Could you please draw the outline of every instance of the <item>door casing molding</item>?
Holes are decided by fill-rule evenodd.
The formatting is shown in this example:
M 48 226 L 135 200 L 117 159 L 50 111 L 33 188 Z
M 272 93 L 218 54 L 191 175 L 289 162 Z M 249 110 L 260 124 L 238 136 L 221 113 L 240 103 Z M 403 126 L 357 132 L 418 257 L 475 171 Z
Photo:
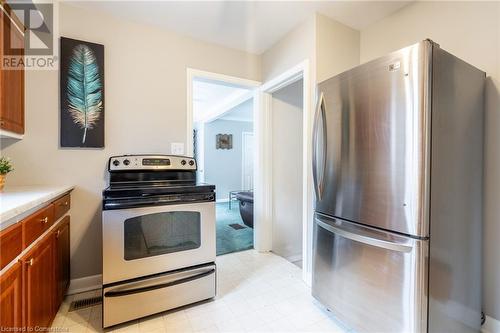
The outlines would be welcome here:
M 260 88 L 256 90 L 254 100 L 254 122 L 259 130 L 256 143 L 258 154 L 257 168 L 263 171 L 258 179 L 254 179 L 254 183 L 265 195 L 261 197 L 256 195 L 254 199 L 254 207 L 258 207 L 256 221 L 260 221 L 262 227 L 258 229 L 259 249 L 265 251 L 272 251 L 272 203 L 273 199 L 272 186 L 272 148 L 270 143 L 272 139 L 272 125 L 271 121 L 272 107 L 272 93 L 301 79 L 303 80 L 303 144 L 302 167 L 303 171 L 302 178 L 302 217 L 303 235 L 302 246 L 303 268 L 303 280 L 310 286 L 312 279 L 312 248 L 313 226 L 313 205 L 314 197 L 312 177 L 312 133 L 314 113 L 314 102 L 315 91 L 314 78 L 310 66 L 310 61 L 306 59 L 265 83 Z

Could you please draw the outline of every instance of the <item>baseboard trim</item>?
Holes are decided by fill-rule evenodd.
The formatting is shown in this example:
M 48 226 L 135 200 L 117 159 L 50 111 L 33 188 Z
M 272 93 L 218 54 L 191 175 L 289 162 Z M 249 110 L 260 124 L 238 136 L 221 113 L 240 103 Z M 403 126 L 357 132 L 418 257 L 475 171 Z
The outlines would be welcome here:
M 67 295 L 70 295 L 98 289 L 102 288 L 102 275 L 98 275 L 90 276 L 71 280 L 67 293 Z
M 484 324 L 481 329 L 481 332 L 484 333 L 500 333 L 500 321 L 496 319 L 489 316 L 486 316 L 486 319 Z
M 293 262 L 298 261 L 303 259 L 301 254 L 296 255 L 290 256 L 285 258 L 286 260 L 293 263 Z

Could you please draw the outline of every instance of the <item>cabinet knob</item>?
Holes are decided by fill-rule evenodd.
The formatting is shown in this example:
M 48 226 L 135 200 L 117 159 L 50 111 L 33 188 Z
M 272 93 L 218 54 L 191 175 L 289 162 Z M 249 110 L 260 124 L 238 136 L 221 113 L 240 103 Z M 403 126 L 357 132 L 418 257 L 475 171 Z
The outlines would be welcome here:
M 56 238 L 59 238 L 60 234 L 60 230 L 57 230 L 56 234 Z
M 44 217 L 46 218 L 42 218 L 40 221 L 45 224 L 48 223 L 48 217 Z
M 32 257 L 30 260 L 26 262 L 27 265 L 32 266 L 34 262 L 34 260 Z
M 65 203 L 60 203 L 60 206 L 68 206 L 68 201 L 63 202 Z

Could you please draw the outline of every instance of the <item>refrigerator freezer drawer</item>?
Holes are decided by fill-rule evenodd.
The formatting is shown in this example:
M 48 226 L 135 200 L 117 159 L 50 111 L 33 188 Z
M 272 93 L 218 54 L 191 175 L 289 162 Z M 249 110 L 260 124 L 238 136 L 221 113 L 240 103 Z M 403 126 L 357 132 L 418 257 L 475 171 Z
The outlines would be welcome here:
M 316 215 L 314 229 L 314 247 L 312 292 L 314 297 L 333 312 L 336 316 L 348 326 L 358 332 L 421 332 L 426 330 L 427 314 L 427 276 L 428 240 L 419 240 L 377 230 L 341 220 Z
M 103 290 L 103 326 L 107 327 L 167 310 L 215 297 L 216 293 L 216 266 L 213 264 L 162 274 L 136 281 L 115 285 L 109 287 L 105 286 Z

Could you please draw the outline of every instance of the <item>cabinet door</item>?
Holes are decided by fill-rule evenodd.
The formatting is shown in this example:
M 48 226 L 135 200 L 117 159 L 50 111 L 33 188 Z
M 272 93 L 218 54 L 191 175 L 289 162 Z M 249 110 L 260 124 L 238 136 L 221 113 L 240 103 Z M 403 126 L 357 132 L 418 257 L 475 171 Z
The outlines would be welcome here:
M 55 304 L 55 313 L 57 311 L 64 298 L 69 283 L 70 275 L 70 217 L 66 216 L 61 222 L 54 232 L 55 246 L 55 279 L 56 283 Z
M 53 255 L 54 242 L 53 235 L 49 234 L 40 241 L 38 245 L 23 257 L 22 261 L 24 266 L 23 275 L 25 295 L 25 323 L 28 329 L 36 327 L 49 327 L 54 314 L 53 310 L 54 308 L 53 304 L 55 288 L 54 287 L 54 253 Z
M 0 128 L 6 130 L 20 134 L 24 134 L 24 68 L 22 65 L 15 70 L 9 69 L 5 69 L 1 66 L 4 62 L 3 58 L 6 47 L 11 46 L 15 51 L 15 56 L 24 56 L 24 29 L 15 15 L 10 9 L 8 5 L 2 2 L 2 5 L 5 11 L 0 11 L 1 29 L 0 27 L 1 61 L 0 66 L 1 70 L 0 81 Z
M 7 331 L 12 328 L 22 328 L 22 272 L 20 263 L 16 262 L 11 268 L 0 276 L 0 323 L 1 331 Z
M 9 227 L 4 230 L 0 231 L 0 269 L 2 269 L 12 261 L 16 257 L 22 252 L 23 245 L 22 240 L 22 225 L 20 222 Z

